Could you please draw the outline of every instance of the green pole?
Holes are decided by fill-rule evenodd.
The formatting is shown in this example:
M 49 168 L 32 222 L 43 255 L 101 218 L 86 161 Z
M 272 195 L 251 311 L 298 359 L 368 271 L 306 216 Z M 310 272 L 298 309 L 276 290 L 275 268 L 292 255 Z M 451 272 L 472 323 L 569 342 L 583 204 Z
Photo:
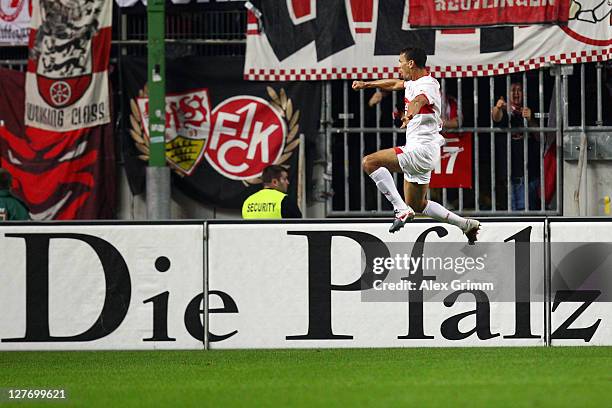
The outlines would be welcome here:
M 165 153 L 165 43 L 165 0 L 149 0 L 147 5 L 148 27 L 148 82 L 149 104 L 149 133 L 151 140 L 149 165 L 153 167 L 162 167 L 166 166 Z
M 166 116 L 165 111 L 165 0 L 149 0 L 147 7 L 148 33 L 148 83 L 149 105 L 149 126 L 150 144 L 149 165 L 146 172 L 146 187 L 147 219 L 152 220 L 170 219 L 170 201 L 171 196 L 170 177 L 170 168 L 166 166 L 165 139 Z

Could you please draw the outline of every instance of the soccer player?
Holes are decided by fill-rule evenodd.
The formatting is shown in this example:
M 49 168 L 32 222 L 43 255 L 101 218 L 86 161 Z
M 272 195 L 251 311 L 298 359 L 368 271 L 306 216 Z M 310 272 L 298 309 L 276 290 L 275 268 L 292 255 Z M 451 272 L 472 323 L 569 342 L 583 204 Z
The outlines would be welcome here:
M 389 231 L 393 233 L 401 229 L 405 224 L 413 219 L 416 211 L 440 221 L 460 227 L 468 239 L 468 244 L 475 244 L 480 226 L 479 221 L 458 216 L 437 203 L 426 199 L 431 173 L 440 158 L 440 148 L 445 142 L 440 133 L 442 122 L 440 117 L 441 107 L 441 95 L 439 82 L 431 77 L 425 67 L 427 57 L 424 51 L 418 48 L 406 48 L 401 51 L 399 57 L 399 67 L 404 80 L 394 79 L 384 79 L 372 81 L 354 81 L 351 87 L 355 90 L 370 88 L 378 88 L 389 91 L 396 90 L 405 90 L 405 108 L 402 127 L 406 129 L 406 145 L 378 151 L 363 158 L 363 170 L 372 178 L 378 188 L 393 205 L 395 217 Z M 404 201 L 397 190 L 391 172 L 400 172 L 404 174 Z

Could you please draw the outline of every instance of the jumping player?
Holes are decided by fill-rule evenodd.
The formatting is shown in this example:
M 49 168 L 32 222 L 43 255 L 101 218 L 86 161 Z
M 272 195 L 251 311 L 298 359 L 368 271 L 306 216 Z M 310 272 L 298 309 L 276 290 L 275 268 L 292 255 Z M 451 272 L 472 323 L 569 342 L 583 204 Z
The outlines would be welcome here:
M 362 81 L 353 81 L 352 89 L 378 88 L 389 91 L 398 90 L 405 90 L 405 109 L 402 128 L 406 128 L 406 145 L 378 151 L 364 157 L 362 165 L 364 170 L 373 180 L 378 188 L 393 205 L 395 217 L 389 232 L 394 233 L 415 217 L 415 211 L 440 221 L 460 227 L 468 239 L 468 244 L 475 244 L 480 226 L 479 221 L 458 216 L 437 203 L 426 199 L 431 173 L 440 158 L 440 148 L 445 142 L 440 133 L 442 122 L 440 118 L 441 106 L 441 95 L 438 81 L 431 77 L 425 67 L 427 57 L 424 51 L 418 48 L 406 48 L 401 51 L 399 57 L 399 67 L 404 80 L 394 79 L 385 79 L 366 82 Z M 397 190 L 391 172 L 400 172 L 404 174 L 404 201 Z

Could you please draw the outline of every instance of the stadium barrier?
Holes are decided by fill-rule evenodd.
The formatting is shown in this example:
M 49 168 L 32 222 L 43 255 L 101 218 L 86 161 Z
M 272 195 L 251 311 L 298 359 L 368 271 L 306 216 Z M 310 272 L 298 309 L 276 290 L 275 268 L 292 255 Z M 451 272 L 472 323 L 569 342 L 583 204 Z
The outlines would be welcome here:
M 2 257 L 0 279 L 0 350 L 150 349 L 203 349 L 203 330 L 200 321 L 204 256 L 203 223 L 142 223 L 92 224 L 62 223 L 13 225 L 5 223 L 0 226 L 0 253 Z
M 468 346 L 612 345 L 612 279 L 609 256 L 612 252 L 609 220 L 552 218 L 485 219 L 479 243 L 469 247 L 458 228 L 422 220 L 409 224 L 398 234 L 390 235 L 386 220 L 312 220 L 290 222 L 196 221 L 183 222 L 7 223 L 0 225 L 0 350 L 155 349 Z

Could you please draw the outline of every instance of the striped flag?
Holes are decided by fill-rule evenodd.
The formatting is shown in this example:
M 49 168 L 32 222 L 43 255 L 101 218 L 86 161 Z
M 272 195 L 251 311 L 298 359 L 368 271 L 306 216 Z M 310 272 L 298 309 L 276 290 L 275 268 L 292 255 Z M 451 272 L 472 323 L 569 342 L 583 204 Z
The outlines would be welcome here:
M 24 88 L 22 74 L 8 70 L 0 72 L 0 96 L 4 96 L 0 111 L 5 112 L 6 127 L 0 129 L 0 166 L 8 168 L 16 180 L 15 191 L 28 205 L 33 220 L 55 220 L 112 218 L 114 214 L 115 176 L 115 165 L 108 72 L 111 41 L 112 0 L 33 0 L 28 63 Z
M 110 123 L 110 112 L 108 86 L 108 70 L 111 40 L 112 2 L 103 0 L 33 0 L 33 11 L 29 44 L 29 57 L 26 79 L 25 126 L 52 131 L 70 131 Z

